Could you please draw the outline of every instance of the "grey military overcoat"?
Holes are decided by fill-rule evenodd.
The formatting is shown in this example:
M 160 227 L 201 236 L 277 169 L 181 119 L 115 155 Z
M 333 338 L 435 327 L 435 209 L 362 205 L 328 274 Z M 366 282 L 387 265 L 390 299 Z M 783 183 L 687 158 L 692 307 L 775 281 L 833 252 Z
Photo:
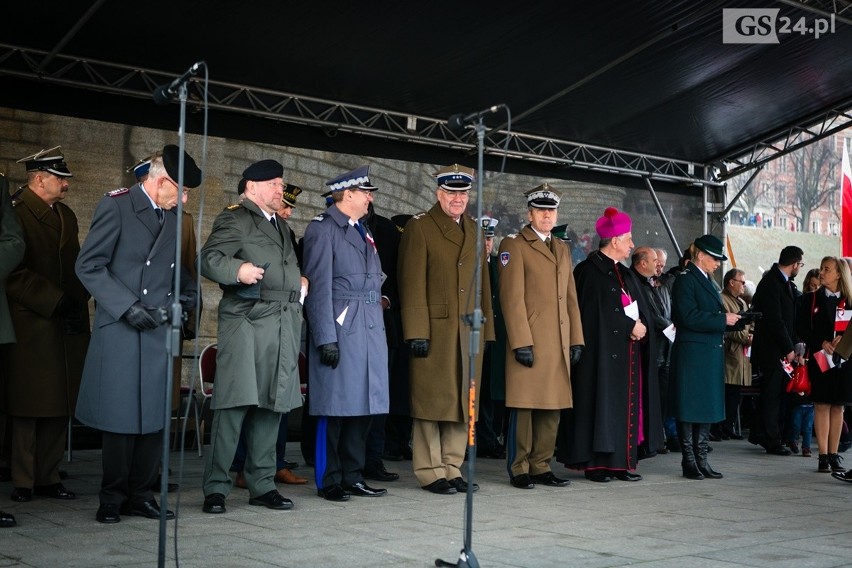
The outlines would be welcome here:
M 161 227 L 150 200 L 138 183 L 131 188 L 110 192 L 99 202 L 76 264 L 77 275 L 97 302 L 91 342 L 86 358 L 76 415 L 81 422 L 96 429 L 121 434 L 145 434 L 160 431 L 166 422 L 164 408 L 168 375 L 172 373 L 172 361 L 167 357 L 166 344 L 169 326 L 164 324 L 152 330 L 139 331 L 121 318 L 135 302 L 157 307 L 171 306 L 175 264 L 176 210 L 165 211 Z M 196 283 L 184 273 L 181 279 L 181 293 L 196 291 Z

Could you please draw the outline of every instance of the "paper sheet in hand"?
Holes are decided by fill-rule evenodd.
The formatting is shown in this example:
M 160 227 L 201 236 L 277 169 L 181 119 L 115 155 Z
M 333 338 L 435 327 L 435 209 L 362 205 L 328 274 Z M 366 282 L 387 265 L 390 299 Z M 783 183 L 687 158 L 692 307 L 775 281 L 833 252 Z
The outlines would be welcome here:
M 342 326 L 348 312 L 349 305 L 340 313 L 340 315 L 336 318 L 336 322 L 341 326 Z
M 669 341 L 673 343 L 675 340 L 676 334 L 676 330 L 674 324 L 670 324 L 667 328 L 665 328 L 662 332 Z
M 635 321 L 639 319 L 639 314 L 638 305 L 635 300 L 624 306 L 624 313 L 629 317 Z

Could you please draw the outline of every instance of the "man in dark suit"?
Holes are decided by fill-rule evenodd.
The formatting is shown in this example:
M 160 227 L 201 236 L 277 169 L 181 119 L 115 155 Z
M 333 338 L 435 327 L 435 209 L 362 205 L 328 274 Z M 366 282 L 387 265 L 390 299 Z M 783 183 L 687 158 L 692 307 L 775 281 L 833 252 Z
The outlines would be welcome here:
M 71 174 L 59 149 L 55 148 L 23 159 L 27 172 L 27 183 L 14 207 L 27 244 L 24 259 L 9 275 L 6 287 L 17 343 L 3 347 L 5 379 L 5 410 L 9 416 L 12 430 L 11 463 L 13 488 L 11 500 L 21 502 L 31 501 L 33 494 L 64 500 L 76 498 L 60 481 L 59 468 L 67 435 L 68 421 L 75 404 L 89 338 L 88 295 L 73 269 L 80 248 L 76 215 L 62 201 L 67 195 Z
M 749 436 L 749 442 L 762 446 L 769 454 L 785 456 L 791 452 L 784 447 L 779 424 L 785 384 L 787 376 L 782 367 L 782 360 L 790 362 L 794 359 L 795 327 L 795 304 L 798 293 L 793 280 L 803 265 L 803 250 L 795 246 L 786 246 L 780 253 L 778 262 L 765 272 L 757 286 L 752 303 L 752 310 L 764 314 L 755 324 L 752 351 L 752 363 L 757 366 L 760 374 L 760 393 L 758 408 Z
M 8 189 L 8 183 L 4 175 L 0 174 L 0 344 L 14 343 L 16 338 L 8 306 L 5 290 L 6 279 L 11 272 L 20 262 L 23 258 L 25 250 L 25 243 L 22 230 L 14 211 Z M 0 511 L 0 528 L 6 528 L 16 526 L 16 521 L 13 515 Z M 0 428 L 0 446 L 4 435 L 4 428 Z M 2 388 L 2 365 L 0 365 L 0 388 Z M 5 415 L 0 414 L 0 420 L 5 421 Z
M 168 376 L 173 371 L 173 362 L 163 355 L 169 332 L 167 309 L 172 302 L 177 218 L 174 209 L 179 199 L 187 200 L 186 190 L 181 194 L 178 185 L 180 152 L 177 146 L 168 145 L 152 161 L 147 178 L 143 183 L 109 192 L 101 199 L 76 264 L 77 275 L 97 301 L 92 340 L 86 358 L 76 416 L 82 423 L 103 431 L 103 475 L 96 521 L 109 524 L 120 522 L 120 513 L 159 518 L 160 510 L 152 491 L 160 466 L 162 450 L 162 430 L 167 421 L 164 410 Z M 196 305 L 197 285 L 184 271 L 181 278 L 180 298 L 185 310 Z M 184 184 L 187 189 L 201 184 L 201 173 L 191 156 L 184 154 Z

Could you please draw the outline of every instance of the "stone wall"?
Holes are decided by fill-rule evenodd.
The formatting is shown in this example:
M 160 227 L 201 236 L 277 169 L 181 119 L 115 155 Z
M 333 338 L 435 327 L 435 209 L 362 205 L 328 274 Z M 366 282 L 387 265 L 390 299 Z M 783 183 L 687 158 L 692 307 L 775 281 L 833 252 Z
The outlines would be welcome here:
M 259 159 L 272 158 L 284 164 L 286 181 L 304 188 L 290 222 L 298 237 L 303 234 L 306 224 L 324 208 L 325 181 L 363 164 L 369 164 L 372 182 L 380 188 L 375 195 L 375 211 L 388 217 L 401 213 L 413 213 L 427 209 L 434 203 L 434 182 L 430 175 L 440 165 L 416 163 L 209 137 L 205 163 L 201 136 L 189 135 L 186 148 L 204 170 L 205 182 L 201 188 L 191 191 L 186 208 L 200 225 L 199 243 L 203 244 L 209 234 L 214 217 L 226 206 L 236 201 L 236 186 L 245 167 Z M 85 238 L 96 204 L 106 191 L 134 183 L 133 175 L 126 173 L 127 167 L 168 143 L 177 143 L 177 133 L 167 131 L 0 108 L 0 168 L 15 186 L 25 183 L 24 167 L 14 161 L 44 148 L 60 145 L 74 177 L 70 181 L 70 191 L 65 201 L 77 214 L 81 229 L 81 240 Z M 526 208 L 522 192 L 546 181 L 564 194 L 559 212 L 559 223 L 568 223 L 578 235 L 593 234 L 595 221 L 608 205 L 626 210 L 634 219 L 633 235 L 636 245 L 662 246 L 677 257 L 647 191 L 561 180 L 489 172 L 484 182 L 483 211 L 501 220 L 497 228 L 498 237 L 517 231 L 526 221 Z M 693 195 L 658 194 L 682 247 L 702 232 L 701 189 L 696 189 Z M 200 339 L 201 345 L 215 341 L 216 309 L 220 295 L 218 287 L 209 281 L 203 281 L 204 309 Z M 475 211 L 475 198 L 472 194 L 471 210 Z

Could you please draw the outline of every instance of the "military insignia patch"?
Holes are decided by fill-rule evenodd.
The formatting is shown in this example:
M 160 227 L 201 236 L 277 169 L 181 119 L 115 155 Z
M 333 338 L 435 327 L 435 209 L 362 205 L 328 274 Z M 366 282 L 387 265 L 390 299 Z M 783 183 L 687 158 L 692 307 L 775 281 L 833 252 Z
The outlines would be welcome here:
M 239 203 L 235 204 L 233 204 L 226 206 L 225 210 L 232 211 L 237 209 L 241 207 L 241 204 Z
M 106 193 L 105 196 L 112 197 L 114 197 L 122 195 L 129 193 L 130 189 L 128 188 L 119 188 L 113 190 Z
M 327 215 L 325 214 L 327 213 L 320 213 L 320 214 L 313 218 L 311 221 L 321 221 L 325 219 Z
M 503 266 L 505 266 L 509 263 L 510 257 L 510 253 L 508 252 L 501 252 L 499 256 L 500 256 L 500 261 Z

